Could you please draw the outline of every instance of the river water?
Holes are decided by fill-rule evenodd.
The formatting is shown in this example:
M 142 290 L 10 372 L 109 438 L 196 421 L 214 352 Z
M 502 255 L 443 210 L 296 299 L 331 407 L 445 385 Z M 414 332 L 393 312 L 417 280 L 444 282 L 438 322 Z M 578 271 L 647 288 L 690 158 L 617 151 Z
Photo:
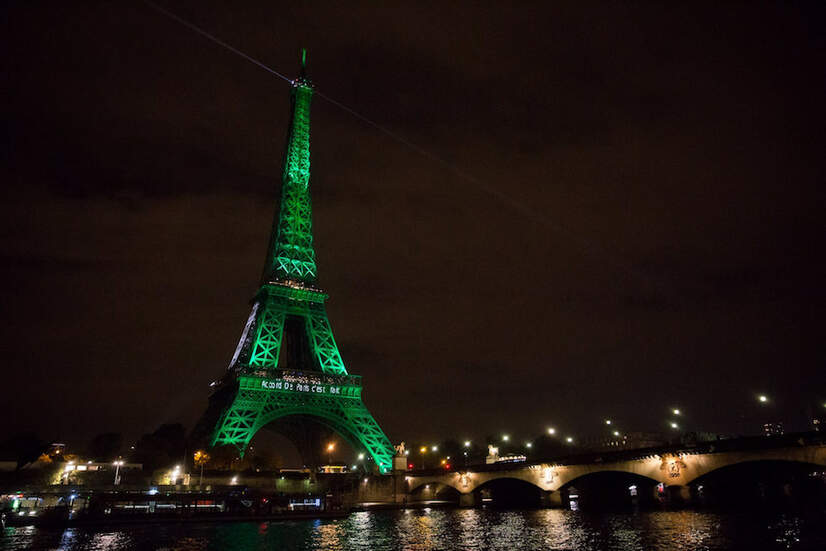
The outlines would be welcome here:
M 354 512 L 345 519 L 194 524 L 154 524 L 114 527 L 55 529 L 27 527 L 6 527 L 0 537 L 0 550 L 224 550 L 363 550 L 367 551 L 402 550 L 420 551 L 495 550 L 645 551 L 788 550 L 826 551 L 826 511 L 810 513 L 721 513 L 686 511 L 623 513 L 589 513 L 556 509 L 503 511 L 483 509 L 435 509 L 370 512 Z

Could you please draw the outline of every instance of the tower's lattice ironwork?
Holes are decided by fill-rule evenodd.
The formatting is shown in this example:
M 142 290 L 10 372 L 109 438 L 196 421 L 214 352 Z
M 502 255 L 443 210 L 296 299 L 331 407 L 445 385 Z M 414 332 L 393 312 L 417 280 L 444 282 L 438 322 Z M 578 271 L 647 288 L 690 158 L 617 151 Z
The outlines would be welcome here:
M 253 301 L 252 310 L 226 374 L 211 397 L 210 408 L 202 421 L 213 426 L 210 442 L 212 446 L 233 445 L 243 454 L 256 432 L 268 424 L 286 416 L 310 418 L 336 432 L 356 448 L 368 452 L 382 473 L 391 470 L 394 448 L 361 399 L 361 378 L 348 374 L 336 344 L 324 304 L 327 297 L 317 286 L 317 269 L 313 242 L 310 191 L 310 107 L 314 87 L 305 74 L 303 58 L 301 76 L 293 81 L 291 93 L 291 117 L 283 168 L 280 207 L 273 228 L 261 286 Z

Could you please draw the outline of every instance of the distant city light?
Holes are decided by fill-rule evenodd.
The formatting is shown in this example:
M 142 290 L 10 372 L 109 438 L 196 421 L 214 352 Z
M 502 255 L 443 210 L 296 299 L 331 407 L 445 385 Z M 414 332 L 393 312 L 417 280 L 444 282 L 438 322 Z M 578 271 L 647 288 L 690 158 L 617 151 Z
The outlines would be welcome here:
M 566 438 L 566 442 L 571 443 L 573 442 L 573 438 L 569 436 Z
M 502 439 L 507 442 L 509 440 L 509 436 L 506 434 L 507 435 L 503 435 Z
M 464 444 L 465 447 L 469 447 L 471 446 L 471 442 L 469 441 L 465 441 Z
M 672 429 L 676 429 L 678 428 L 678 424 L 675 422 L 671 422 L 670 425 Z
M 531 442 L 527 442 L 526 445 L 527 448 L 532 448 L 532 444 Z
M 549 435 L 554 435 L 556 432 L 557 431 L 553 428 L 548 428 L 547 431 Z
M 768 402 L 768 397 L 765 395 L 760 395 L 759 394 L 758 399 L 761 403 L 765 403 Z
M 605 422 L 606 425 L 611 425 L 612 423 L 613 422 L 609 419 L 606 419 Z
M 431 451 L 435 452 L 438 451 L 438 446 L 435 445 L 431 447 Z
M 672 411 L 674 415 L 680 415 L 681 413 L 682 412 L 678 409 L 673 409 Z
M 359 461 L 360 460 L 363 460 L 365 456 L 364 453 L 360 453 L 358 456 Z
M 620 435 L 619 431 L 613 431 L 613 435 L 616 436 L 620 436 Z

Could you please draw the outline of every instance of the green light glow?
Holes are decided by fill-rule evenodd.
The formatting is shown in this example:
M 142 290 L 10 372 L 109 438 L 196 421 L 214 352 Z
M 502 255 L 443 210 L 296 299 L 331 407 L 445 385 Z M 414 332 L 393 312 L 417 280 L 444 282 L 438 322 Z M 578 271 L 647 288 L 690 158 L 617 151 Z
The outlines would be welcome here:
M 311 201 L 309 191 L 310 167 L 310 146 L 309 142 L 310 120 L 310 106 L 312 95 L 312 85 L 304 77 L 295 80 L 292 90 L 292 113 L 282 176 L 282 190 L 279 216 L 271 241 L 272 245 L 270 250 L 265 279 L 274 281 L 293 280 L 311 285 L 317 279 L 317 271 L 313 246 Z
M 238 448 L 242 456 L 256 432 L 271 422 L 290 415 L 310 416 L 339 434 L 355 448 L 367 450 L 383 474 L 391 470 L 394 448 L 362 401 L 360 377 L 348 375 L 336 343 L 324 304 L 327 295 L 315 288 L 317 273 L 313 246 L 311 202 L 309 188 L 310 172 L 309 127 L 312 84 L 303 74 L 293 84 L 291 95 L 292 111 L 283 170 L 281 202 L 271 241 L 262 285 L 254 301 L 253 311 L 231 366 L 234 374 L 231 401 L 223 409 L 211 439 L 211 446 L 232 445 Z M 279 361 L 291 361 L 281 356 L 285 331 L 296 341 L 305 342 L 309 350 L 298 365 L 279 366 Z M 306 63 L 306 51 L 302 49 L 302 69 Z M 295 334 L 296 329 L 303 326 L 304 336 Z

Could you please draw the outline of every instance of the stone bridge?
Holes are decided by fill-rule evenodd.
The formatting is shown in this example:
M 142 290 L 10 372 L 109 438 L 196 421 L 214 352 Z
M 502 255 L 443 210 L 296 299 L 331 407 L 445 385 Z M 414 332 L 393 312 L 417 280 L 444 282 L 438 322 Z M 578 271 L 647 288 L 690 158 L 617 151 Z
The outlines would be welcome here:
M 561 504 L 560 491 L 574 484 L 583 477 L 598 473 L 624 473 L 641 477 L 666 488 L 680 496 L 688 496 L 688 486 L 705 475 L 722 468 L 757 461 L 777 461 L 822 466 L 826 467 L 826 445 L 821 437 L 801 438 L 791 444 L 775 447 L 757 447 L 753 444 L 763 444 L 755 439 L 742 439 L 749 444 L 742 449 L 736 449 L 738 440 L 722 441 L 693 449 L 666 448 L 590 455 L 557 462 L 504 463 L 474 466 L 449 472 L 430 471 L 406 473 L 406 492 L 414 495 L 422 490 L 422 486 L 443 485 L 459 491 L 461 504 L 469 505 L 474 502 L 473 493 L 492 481 L 508 479 L 526 482 L 543 491 L 548 504 Z M 767 444 L 779 444 L 765 439 Z

